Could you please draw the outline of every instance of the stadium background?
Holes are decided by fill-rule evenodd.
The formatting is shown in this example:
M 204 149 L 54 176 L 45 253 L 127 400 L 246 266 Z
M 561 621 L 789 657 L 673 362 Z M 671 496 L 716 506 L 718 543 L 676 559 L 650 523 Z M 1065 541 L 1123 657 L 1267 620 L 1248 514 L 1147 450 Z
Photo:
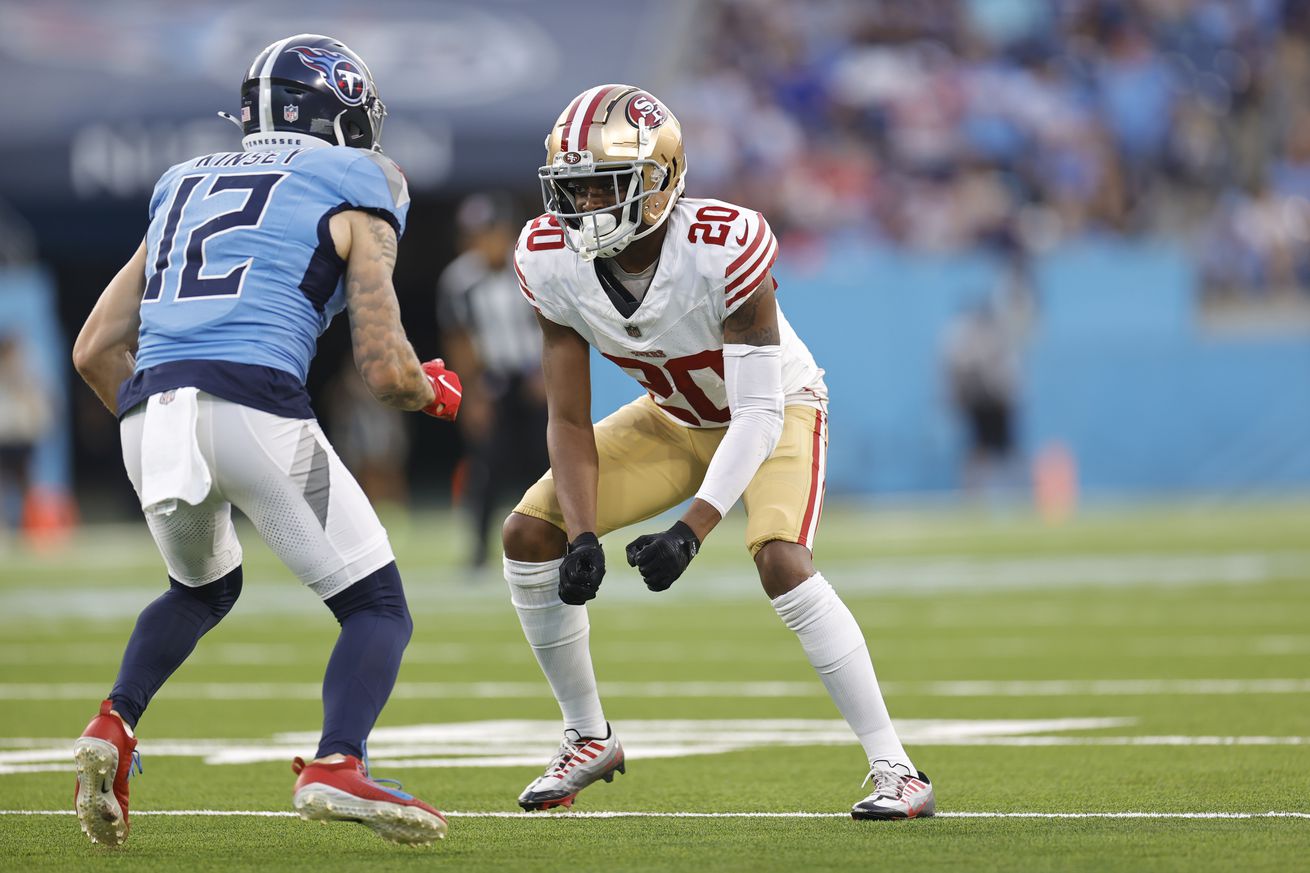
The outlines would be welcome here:
M 1306 783 L 1310 436 L 1310 3 L 1293 0 L 793 0 L 669 0 L 647 3 L 550 2 L 193 3 L 0 0 L 0 259 L 0 334 L 22 337 L 29 377 L 54 399 L 55 420 L 38 447 L 35 546 L 0 533 L 0 806 L 0 830 L 0 855 L 20 868 L 357 869 L 361 863 L 423 864 L 349 829 L 305 828 L 283 820 L 290 754 L 300 754 L 319 718 L 318 681 L 336 626 L 243 526 L 248 581 L 240 605 L 163 690 L 142 732 L 149 776 L 134 786 L 133 839 L 117 857 L 86 846 L 68 813 L 68 745 L 112 676 L 135 613 L 159 591 L 162 569 L 121 468 L 116 425 L 68 366 L 71 341 L 96 296 L 141 238 L 150 186 L 168 164 L 238 142 L 216 110 L 234 110 L 239 77 L 255 50 L 290 32 L 336 33 L 369 60 L 391 114 L 382 139 L 409 175 L 414 201 L 395 276 L 405 319 L 420 356 L 441 354 L 433 285 L 455 250 L 456 205 L 472 190 L 508 190 L 535 215 L 542 135 L 571 96 L 600 81 L 636 82 L 663 99 L 685 125 L 690 191 L 761 208 L 782 239 L 780 302 L 827 372 L 833 395 L 829 495 L 817 558 L 865 629 L 894 718 L 940 790 L 940 818 L 889 830 L 852 829 L 842 812 L 859 795 L 860 753 L 754 582 L 734 512 L 668 596 L 653 599 L 617 557 L 623 533 L 606 540 L 612 567 L 592 611 L 592 643 L 608 714 L 632 732 L 632 774 L 582 796 L 581 810 L 657 816 L 706 811 L 738 819 L 507 819 L 526 777 L 551 752 L 557 713 L 498 582 L 467 584 L 461 527 L 448 521 L 458 430 L 408 415 L 411 513 L 385 509 L 418 628 L 374 747 L 375 762 L 417 794 L 462 812 L 443 851 L 462 869 L 509 869 L 551 844 L 561 869 L 853 869 L 875 861 L 933 869 L 1292 869 L 1308 852 Z M 944 351 L 961 318 L 986 306 L 1004 316 L 1016 369 L 1016 455 L 972 493 L 963 487 L 967 438 L 944 375 Z M 324 337 L 309 381 L 330 433 L 332 382 L 350 354 L 342 318 Z M 604 361 L 595 364 L 597 413 L 637 393 L 629 378 Z M 754 732 L 744 748 L 707 750 L 723 736 L 701 728 Z M 202 807 L 241 815 L 137 818 Z M 70 507 L 85 523 L 58 535 Z
M 26 333 L 38 376 L 58 397 L 58 420 L 38 457 L 37 481 L 74 492 L 90 515 L 119 513 L 132 498 L 118 469 L 114 428 L 71 372 L 66 349 L 101 288 L 140 238 L 150 186 L 165 167 L 197 153 L 235 146 L 234 131 L 213 112 L 234 107 L 238 73 L 267 35 L 305 28 L 345 33 L 371 63 L 390 111 L 383 142 L 407 172 L 415 198 L 395 280 L 407 323 L 421 356 L 440 355 L 434 304 L 435 277 L 454 254 L 453 206 L 470 190 L 508 189 L 535 215 L 541 137 L 567 99 L 599 79 L 638 82 L 663 98 L 683 120 L 690 159 L 689 194 L 727 198 L 764 211 L 782 238 L 781 302 L 828 372 L 834 399 L 830 490 L 835 494 L 938 494 L 958 489 L 965 438 L 943 378 L 942 349 L 954 318 L 987 300 L 1016 318 L 1018 472 L 1011 482 L 1022 491 L 1034 458 L 1054 447 L 1068 450 L 1084 495 L 1241 494 L 1304 489 L 1310 481 L 1310 128 L 1306 91 L 1310 13 L 1303 2 L 1026 2 L 733 2 L 586 5 L 543 6 L 502 0 L 476 4 L 383 2 L 363 16 L 351 4 L 319 3 L 311 16 L 298 4 L 0 3 L 0 54 L 13 86 L 0 97 L 21 133 L 0 142 L 5 264 L 0 284 L 0 329 Z M 413 418 L 410 470 L 420 501 L 441 503 L 458 449 L 454 431 Z M 349 349 L 344 326 L 327 333 L 310 381 L 318 400 Z M 635 394 L 629 378 L 600 362 L 597 411 Z

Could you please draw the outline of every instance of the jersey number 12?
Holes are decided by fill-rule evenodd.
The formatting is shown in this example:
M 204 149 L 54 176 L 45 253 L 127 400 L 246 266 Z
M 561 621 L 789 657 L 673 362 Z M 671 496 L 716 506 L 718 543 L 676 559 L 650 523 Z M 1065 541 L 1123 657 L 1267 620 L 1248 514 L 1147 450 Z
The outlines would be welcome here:
M 153 270 L 148 279 L 142 302 L 159 300 L 162 294 L 166 276 L 173 266 L 181 267 L 175 300 L 208 299 L 240 295 L 243 277 L 254 258 L 249 258 L 220 276 L 204 276 L 206 244 L 218 236 L 245 228 L 257 227 L 263 218 L 273 190 L 287 173 L 244 174 L 187 176 L 182 178 L 168 208 Z M 206 209 L 206 200 L 225 191 L 247 191 L 244 201 L 238 208 L 214 214 L 212 204 Z M 181 250 L 181 264 L 172 264 L 173 248 L 180 229 L 187 233 Z M 196 189 L 209 178 L 213 180 L 195 208 L 187 209 Z M 189 213 L 187 227 L 182 227 L 184 213 Z

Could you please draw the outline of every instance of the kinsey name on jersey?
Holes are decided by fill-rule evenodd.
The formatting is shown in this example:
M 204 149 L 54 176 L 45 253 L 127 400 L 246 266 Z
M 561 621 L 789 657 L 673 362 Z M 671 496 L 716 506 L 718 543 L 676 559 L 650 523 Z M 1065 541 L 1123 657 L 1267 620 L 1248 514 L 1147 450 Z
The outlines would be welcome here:
M 307 149 L 298 148 L 286 153 L 276 152 L 238 152 L 216 153 L 197 158 L 192 164 L 193 167 L 224 167 L 281 164 L 288 164 Z

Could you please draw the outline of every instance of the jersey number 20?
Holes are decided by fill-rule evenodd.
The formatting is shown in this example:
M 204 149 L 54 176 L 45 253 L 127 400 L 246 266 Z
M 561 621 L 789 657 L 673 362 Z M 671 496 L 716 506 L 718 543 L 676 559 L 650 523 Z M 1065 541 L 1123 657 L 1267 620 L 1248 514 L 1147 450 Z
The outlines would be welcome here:
M 181 252 L 180 278 L 175 299 L 180 300 L 234 296 L 240 293 L 243 278 L 253 259 L 249 258 L 220 276 L 204 276 L 206 242 L 217 236 L 244 228 L 257 227 L 263 219 L 271 194 L 286 173 L 183 176 L 168 207 L 153 272 L 149 277 L 142 302 L 158 300 L 162 294 L 165 277 L 172 265 L 172 251 L 180 228 L 187 233 Z M 247 191 L 244 201 L 238 208 L 215 214 L 212 206 L 204 208 L 209 198 L 226 191 Z M 187 210 L 197 187 L 213 178 L 197 207 Z M 183 213 L 198 213 L 188 228 L 182 228 Z M 208 214 L 208 220 L 200 222 Z

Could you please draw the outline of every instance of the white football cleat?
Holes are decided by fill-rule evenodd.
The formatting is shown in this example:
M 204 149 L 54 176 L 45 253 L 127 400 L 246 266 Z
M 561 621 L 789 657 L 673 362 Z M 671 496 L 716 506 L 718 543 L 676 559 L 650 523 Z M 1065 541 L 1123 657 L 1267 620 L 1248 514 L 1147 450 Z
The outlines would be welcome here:
M 927 776 L 921 770 L 912 775 L 909 767 L 904 764 L 893 764 L 885 760 L 874 761 L 865 783 L 872 779 L 875 789 L 868 797 L 852 806 L 851 817 L 857 820 L 893 820 L 932 816 L 935 811 L 935 801 L 933 788 Z
M 582 789 L 599 780 L 612 782 L 616 771 L 621 774 L 626 772 L 623 750 L 611 727 L 605 738 L 582 737 L 575 729 L 566 730 L 557 754 L 546 767 L 544 774 L 529 784 L 517 799 L 523 810 L 544 810 L 559 807 L 571 807 L 576 796 Z

